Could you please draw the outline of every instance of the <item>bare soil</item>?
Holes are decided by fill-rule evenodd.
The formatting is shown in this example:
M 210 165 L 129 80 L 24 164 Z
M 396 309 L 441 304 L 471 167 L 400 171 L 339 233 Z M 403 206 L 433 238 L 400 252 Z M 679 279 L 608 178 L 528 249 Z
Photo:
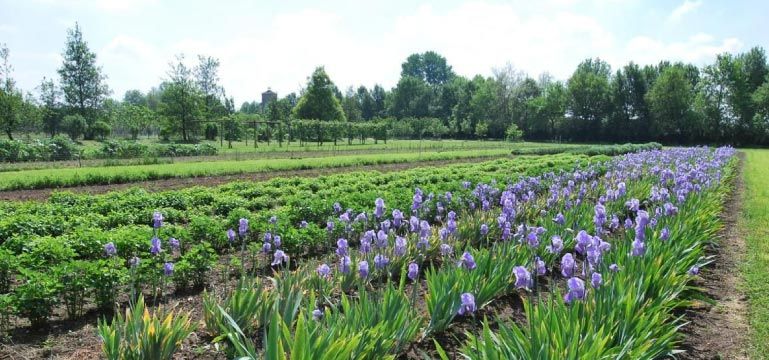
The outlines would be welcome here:
M 98 185 L 81 186 L 64 188 L 24 190 L 0 191 L 0 201 L 46 201 L 54 191 L 68 191 L 76 193 L 97 194 L 137 187 L 143 188 L 151 192 L 179 189 L 196 186 L 216 186 L 235 181 L 262 181 L 280 177 L 311 177 L 334 174 L 339 172 L 366 171 L 390 172 L 428 166 L 439 166 L 458 163 L 470 163 L 498 158 L 507 156 L 495 156 L 446 160 L 424 161 L 375 165 L 362 165 L 312 169 L 274 171 L 231 175 L 196 177 L 146 181 L 120 184 Z
M 705 296 L 713 301 L 713 305 L 703 301 L 698 301 L 695 306 L 685 312 L 686 320 L 690 322 L 682 329 L 685 336 L 682 346 L 685 351 L 679 358 L 693 360 L 720 359 L 748 359 L 747 344 L 749 330 L 747 316 L 747 299 L 740 285 L 741 281 L 738 270 L 745 255 L 745 231 L 738 226 L 738 220 L 742 206 L 744 187 L 742 173 L 744 154 L 740 153 L 740 162 L 738 173 L 735 179 L 734 190 L 725 204 L 724 210 L 721 215 L 724 227 L 720 234 L 718 241 L 708 246 L 707 254 L 714 257 L 713 262 L 702 270 L 701 277 L 695 284 L 703 290 Z

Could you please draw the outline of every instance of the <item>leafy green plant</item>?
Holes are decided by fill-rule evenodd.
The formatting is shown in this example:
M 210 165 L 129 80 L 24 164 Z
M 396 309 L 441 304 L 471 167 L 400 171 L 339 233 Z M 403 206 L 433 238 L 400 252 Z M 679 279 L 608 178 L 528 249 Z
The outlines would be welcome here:
M 208 242 L 202 242 L 202 243 L 194 245 L 188 249 L 175 265 L 173 279 L 177 289 L 187 289 L 190 285 L 194 288 L 201 288 L 207 283 L 207 277 L 218 261 L 218 256 Z
M 12 282 L 17 271 L 18 261 L 16 257 L 9 251 L 0 247 L 0 294 L 4 294 L 10 291 Z
M 84 305 L 91 289 L 89 279 L 89 275 L 94 272 L 94 264 L 86 261 L 78 260 L 58 265 L 53 269 L 53 273 L 57 276 L 60 286 L 59 292 L 66 307 L 67 314 L 69 318 L 77 318 L 82 314 Z
M 178 315 L 173 312 L 159 308 L 151 315 L 144 303 L 144 298 L 140 296 L 137 302 L 130 308 L 126 309 L 125 316 L 118 313 L 110 324 L 104 319 L 99 320 L 98 327 L 98 332 L 103 342 L 102 346 L 103 354 L 109 360 L 171 359 L 176 350 L 195 328 L 187 315 Z
M 19 315 L 28 318 L 33 327 L 40 327 L 44 326 L 53 313 L 53 307 L 59 303 L 59 284 L 58 279 L 45 274 L 27 270 L 22 270 L 22 283 L 14 289 L 15 306 Z

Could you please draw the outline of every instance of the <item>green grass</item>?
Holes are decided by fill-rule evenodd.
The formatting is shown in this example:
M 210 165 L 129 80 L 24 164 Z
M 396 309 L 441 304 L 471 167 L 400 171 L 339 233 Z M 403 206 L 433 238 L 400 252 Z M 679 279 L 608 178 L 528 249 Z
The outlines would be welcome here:
M 742 269 L 745 280 L 749 305 L 749 320 L 751 328 L 751 352 L 752 358 L 760 359 L 767 358 L 769 351 L 769 295 L 769 150 L 745 150 L 746 158 L 744 166 L 744 174 L 745 188 L 742 214 L 739 225 L 746 230 L 746 240 L 747 250 L 746 261 Z
M 353 155 L 318 157 L 295 159 L 263 159 L 235 161 L 188 162 L 165 164 L 81 168 L 48 169 L 0 172 L 0 190 L 28 189 L 62 187 L 85 185 L 122 183 L 173 178 L 185 178 L 218 175 L 228 175 L 265 172 L 280 170 L 292 170 L 387 164 L 434 160 L 446 160 L 468 158 L 504 156 L 510 153 L 510 148 L 501 148 L 497 149 L 473 150 L 459 150 L 439 152 Z

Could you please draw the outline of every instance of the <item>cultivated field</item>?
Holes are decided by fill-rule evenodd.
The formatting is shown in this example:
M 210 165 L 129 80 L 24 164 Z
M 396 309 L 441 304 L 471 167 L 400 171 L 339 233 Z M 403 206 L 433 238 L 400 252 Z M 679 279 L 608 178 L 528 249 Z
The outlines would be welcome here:
M 98 195 L 55 193 L 45 201 L 5 202 L 0 205 L 0 315 L 6 336 L 0 351 L 14 358 L 87 358 L 137 356 L 224 359 L 236 357 L 297 358 L 662 358 L 681 349 L 687 359 L 746 354 L 739 342 L 717 343 L 718 336 L 731 336 L 719 325 L 732 325 L 702 298 L 727 296 L 715 290 L 723 278 L 722 263 L 741 255 L 711 247 L 730 220 L 721 214 L 726 207 L 734 212 L 732 191 L 739 182 L 740 161 L 732 148 L 678 148 L 643 151 L 653 145 L 621 148 L 630 153 L 614 156 L 620 148 L 605 146 L 560 154 L 519 156 L 391 171 L 342 172 L 332 176 L 284 178 L 155 192 L 137 188 Z M 756 192 L 756 165 L 768 152 L 747 151 L 745 192 Z M 747 267 L 749 294 L 766 278 L 766 266 Z M 757 295 L 750 305 L 756 319 L 763 317 L 764 301 Z M 761 327 L 755 327 L 756 352 L 760 351 Z M 749 246 L 763 246 L 756 236 L 746 238 Z M 746 201 L 746 210 L 761 197 L 760 193 Z M 756 220 L 752 214 L 738 226 L 744 227 Z M 761 257 L 748 257 L 748 261 L 759 265 Z

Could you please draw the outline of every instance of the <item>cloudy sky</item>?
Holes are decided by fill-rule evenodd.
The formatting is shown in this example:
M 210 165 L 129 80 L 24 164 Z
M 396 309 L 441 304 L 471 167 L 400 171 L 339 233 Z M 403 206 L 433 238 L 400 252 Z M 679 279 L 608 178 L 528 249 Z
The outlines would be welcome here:
M 764 30 L 769 12 L 768 1 L 672 0 L 554 0 L 468 1 L 446 0 L 427 2 L 400 0 L 370 2 L 346 0 L 304 1 L 283 1 L 49 0 L 0 0 L 0 42 L 8 45 L 18 84 L 23 90 L 33 90 L 43 77 L 56 77 L 67 30 L 77 21 L 106 75 L 114 97 L 120 98 L 127 89 L 149 90 L 163 79 L 174 54 L 184 53 L 191 62 L 199 53 L 220 58 L 222 86 L 239 102 L 256 99 L 268 86 L 282 95 L 300 89 L 315 66 L 323 65 L 341 90 L 349 86 L 381 84 L 390 89 L 398 80 L 401 62 L 411 53 L 435 50 L 446 57 L 457 73 L 469 76 L 476 74 L 490 75 L 493 68 L 509 64 L 534 76 L 546 71 L 559 79 L 566 79 L 583 58 L 600 56 L 616 68 L 631 60 L 641 64 L 656 63 L 662 59 L 680 60 L 701 65 L 712 61 L 716 53 L 744 51 L 754 46 L 769 48 L 769 34 Z

